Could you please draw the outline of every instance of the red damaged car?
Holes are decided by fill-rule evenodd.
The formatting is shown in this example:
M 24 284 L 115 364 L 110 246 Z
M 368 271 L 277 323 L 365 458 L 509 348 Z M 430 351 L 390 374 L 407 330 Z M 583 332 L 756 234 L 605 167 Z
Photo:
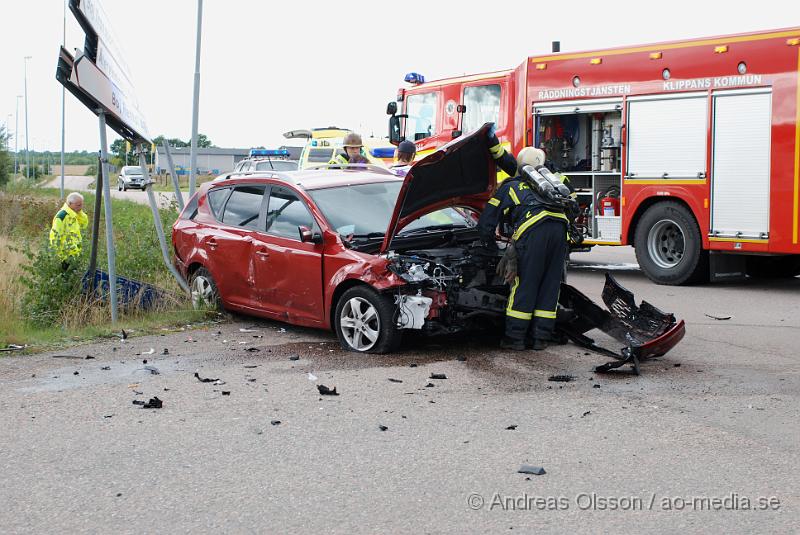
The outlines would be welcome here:
M 172 235 L 178 269 L 189 279 L 194 302 L 295 324 L 334 330 L 344 348 L 361 352 L 385 353 L 397 347 L 404 329 L 417 329 L 434 335 L 502 324 L 508 287 L 494 272 L 499 258 L 471 253 L 471 244 L 477 240 L 476 218 L 496 187 L 496 169 L 488 150 L 487 125 L 473 133 L 459 138 L 415 164 L 404 178 L 374 166 L 251 174 L 201 186 L 174 225 Z M 612 312 L 602 309 L 573 288 L 563 285 L 558 332 L 582 345 L 599 350 L 584 333 L 597 327 L 620 339 L 626 347 L 621 354 L 607 352 L 622 362 L 634 362 L 665 353 L 683 337 L 684 323 L 644 302 L 639 309 L 629 294 L 609 277 L 603 297 Z

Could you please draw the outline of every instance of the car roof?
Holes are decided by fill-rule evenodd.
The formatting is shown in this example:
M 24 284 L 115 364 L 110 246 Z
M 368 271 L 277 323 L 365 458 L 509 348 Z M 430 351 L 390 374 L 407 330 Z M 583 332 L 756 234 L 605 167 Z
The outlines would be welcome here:
M 241 173 L 234 173 L 230 175 L 228 180 L 211 182 L 214 186 L 250 183 L 257 183 L 266 179 L 283 181 L 308 191 L 333 187 L 337 187 L 384 182 L 402 182 L 403 178 L 387 170 L 380 169 L 375 166 L 369 166 L 369 168 L 347 169 L 329 169 L 324 167 L 295 171 L 280 172 L 260 171 Z

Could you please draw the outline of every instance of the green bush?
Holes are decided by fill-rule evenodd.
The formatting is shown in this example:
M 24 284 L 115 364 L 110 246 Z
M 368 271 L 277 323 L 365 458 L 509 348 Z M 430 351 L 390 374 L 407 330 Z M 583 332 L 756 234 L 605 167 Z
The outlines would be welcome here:
M 97 174 L 97 166 L 95 165 L 89 165 L 85 173 L 84 172 L 84 176 L 96 176 Z
M 81 281 L 88 264 L 88 255 L 84 246 L 79 255 L 70 260 L 66 269 L 49 245 L 49 239 L 41 239 L 32 247 L 22 250 L 28 261 L 23 267 L 23 275 L 19 278 L 26 290 L 22 299 L 22 312 L 29 321 L 40 326 L 50 325 L 60 322 L 67 312 L 66 308 L 81 292 Z

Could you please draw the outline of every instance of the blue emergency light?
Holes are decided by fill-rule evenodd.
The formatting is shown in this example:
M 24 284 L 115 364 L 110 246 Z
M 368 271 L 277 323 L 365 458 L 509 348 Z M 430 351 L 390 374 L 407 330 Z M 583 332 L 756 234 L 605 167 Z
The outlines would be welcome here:
M 371 155 L 376 158 L 394 158 L 395 148 L 393 147 L 377 147 L 379 148 L 374 148 L 369 151 Z
M 271 157 L 287 156 L 289 155 L 289 151 L 285 149 L 250 149 L 250 157 Z
M 404 81 L 413 84 L 421 84 L 425 82 L 425 77 L 418 73 L 412 72 L 405 75 Z

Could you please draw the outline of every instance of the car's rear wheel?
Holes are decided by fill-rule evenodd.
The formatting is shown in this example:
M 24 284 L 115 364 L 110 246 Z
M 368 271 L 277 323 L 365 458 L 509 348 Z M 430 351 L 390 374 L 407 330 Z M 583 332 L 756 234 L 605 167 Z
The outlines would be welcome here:
M 221 302 L 217 286 L 209 271 L 201 267 L 192 275 L 190 288 L 193 307 L 197 309 L 205 308 L 215 310 L 221 309 Z
M 369 353 L 386 353 L 396 348 L 400 340 L 400 333 L 394 324 L 395 305 L 390 299 L 380 294 L 371 288 L 364 286 L 357 286 L 345 291 L 337 303 L 334 320 L 334 325 L 337 336 L 343 348 L 350 351 Z

